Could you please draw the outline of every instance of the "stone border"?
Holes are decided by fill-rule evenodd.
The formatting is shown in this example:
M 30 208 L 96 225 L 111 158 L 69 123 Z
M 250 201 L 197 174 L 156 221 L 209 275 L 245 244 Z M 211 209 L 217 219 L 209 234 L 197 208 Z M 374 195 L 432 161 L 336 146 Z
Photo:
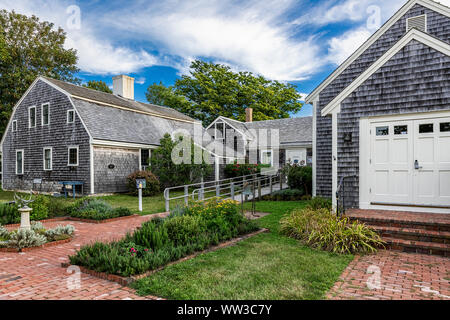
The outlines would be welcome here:
M 233 239 L 215 246 L 209 248 L 205 250 L 197 252 L 188 256 L 182 258 L 176 261 L 171 262 L 154 270 L 152 270 L 142 274 L 128 277 L 124 277 L 116 275 L 99 272 L 86 268 L 82 266 L 78 266 L 82 272 L 101 279 L 110 281 L 115 282 L 123 286 L 127 286 L 134 282 L 138 280 L 149 276 L 164 269 L 169 266 L 194 258 L 200 255 L 220 249 L 232 246 L 239 242 L 259 234 L 266 233 L 270 231 L 264 228 L 249 234 L 244 235 Z M 66 268 L 70 266 L 70 263 L 61 263 L 61 267 Z
M 48 242 L 40 246 L 24 248 L 21 249 L 17 248 L 0 248 L 0 252 L 5 252 L 9 253 L 11 252 L 15 253 L 17 252 L 19 253 L 24 252 L 28 252 L 34 250 L 39 249 L 56 246 L 59 245 L 71 242 L 73 238 L 73 236 L 71 237 L 63 240 Z

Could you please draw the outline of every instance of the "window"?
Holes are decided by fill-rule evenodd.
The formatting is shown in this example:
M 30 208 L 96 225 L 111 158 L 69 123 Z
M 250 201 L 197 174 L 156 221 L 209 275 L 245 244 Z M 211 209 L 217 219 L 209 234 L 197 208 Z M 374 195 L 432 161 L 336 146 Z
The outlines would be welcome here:
M 78 166 L 78 150 L 79 152 L 78 146 L 73 146 L 68 148 L 68 166 Z
M 48 103 L 42 105 L 41 122 L 42 126 L 51 124 L 50 123 L 50 104 Z
M 16 150 L 16 174 L 19 175 L 23 175 L 24 171 L 24 150 Z
M 450 122 L 445 122 L 447 123 L 440 123 L 440 131 L 443 132 L 450 132 Z
M 43 160 L 44 170 L 47 171 L 51 171 L 52 169 L 52 149 L 51 147 L 47 147 L 43 149 Z
M 17 130 L 17 120 L 14 120 L 12 123 L 12 132 L 16 132 Z
M 150 150 L 148 149 L 141 149 L 141 166 L 142 170 L 144 170 L 149 166 L 150 162 Z
M 67 123 L 74 123 L 75 117 L 75 111 L 73 110 L 68 110 L 67 113 Z
M 420 124 L 419 127 L 419 133 L 433 133 L 434 131 L 434 127 L 432 123 L 430 124 Z
M 273 154 L 272 150 L 265 150 L 261 152 L 261 163 L 264 164 L 268 164 L 272 166 L 273 164 Z
M 397 135 L 404 135 L 408 134 L 408 127 L 407 125 L 404 125 L 400 126 L 394 126 L 394 134 Z
M 33 128 L 36 127 L 36 106 L 35 108 L 34 106 L 29 108 L 29 128 Z
M 383 127 L 377 127 L 376 130 L 376 135 L 378 136 L 382 136 L 389 135 L 389 127 L 387 126 Z

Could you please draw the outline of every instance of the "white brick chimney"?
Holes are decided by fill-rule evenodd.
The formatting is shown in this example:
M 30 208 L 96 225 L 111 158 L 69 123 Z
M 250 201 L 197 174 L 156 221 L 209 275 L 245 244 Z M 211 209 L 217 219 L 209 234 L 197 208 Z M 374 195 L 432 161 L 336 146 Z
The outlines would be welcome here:
M 115 95 L 119 95 L 125 98 L 129 99 L 134 100 L 134 78 L 124 75 L 119 75 L 121 76 L 117 76 L 113 77 L 113 94 Z

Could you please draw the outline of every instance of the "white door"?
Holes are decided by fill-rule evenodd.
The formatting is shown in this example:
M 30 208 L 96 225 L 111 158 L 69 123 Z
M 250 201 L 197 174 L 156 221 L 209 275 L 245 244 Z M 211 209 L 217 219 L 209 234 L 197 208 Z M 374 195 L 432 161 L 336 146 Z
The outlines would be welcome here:
M 371 141 L 370 172 L 370 198 L 372 203 L 430 206 L 450 206 L 450 118 L 427 119 L 371 123 L 370 131 Z

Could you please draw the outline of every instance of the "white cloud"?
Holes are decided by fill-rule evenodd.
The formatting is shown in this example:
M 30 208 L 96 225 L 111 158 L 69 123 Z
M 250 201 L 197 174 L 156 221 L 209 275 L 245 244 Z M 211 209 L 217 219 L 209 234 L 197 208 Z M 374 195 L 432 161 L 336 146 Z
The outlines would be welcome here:
M 140 77 L 136 79 L 136 83 L 141 85 L 145 84 L 146 80 L 146 78 L 144 77 Z
M 371 32 L 364 28 L 360 28 L 362 29 L 353 30 L 346 33 L 339 37 L 334 37 L 329 41 L 328 58 L 329 61 L 337 65 L 339 65 L 343 62 L 352 54 L 371 36 Z
M 51 21 L 57 26 L 61 26 L 67 33 L 66 48 L 73 48 L 77 50 L 77 54 L 79 58 L 78 65 L 82 71 L 95 74 L 108 74 L 131 73 L 136 72 L 142 68 L 157 64 L 157 58 L 143 50 L 133 50 L 125 46 L 119 46 L 115 45 L 106 37 L 102 37 L 96 34 L 96 26 L 94 26 L 85 12 L 81 12 L 81 30 L 67 28 L 70 15 L 65 11 L 69 6 L 74 4 L 69 1 L 43 0 L 18 0 L 14 1 L 6 0 L 0 0 L 0 8 L 10 10 L 14 10 L 19 13 L 27 15 L 36 15 L 42 20 Z
M 190 59 L 198 57 L 210 58 L 214 61 L 224 62 L 238 69 L 249 70 L 273 79 L 282 80 L 298 80 L 306 78 L 312 74 L 322 65 L 318 55 L 319 47 L 313 39 L 292 39 L 292 25 L 284 24 L 281 18 L 293 5 L 292 0 L 259 2 L 254 0 L 241 3 L 239 7 L 234 3 L 221 1 L 173 1 L 148 5 L 146 9 L 131 5 L 127 13 L 122 11 L 111 12 L 105 20 L 107 25 L 111 25 L 117 29 L 133 33 L 136 38 L 148 37 L 158 46 L 158 50 L 169 56 L 174 55 Z M 178 60 L 175 66 L 186 65 Z M 170 58 L 166 61 L 171 64 Z

